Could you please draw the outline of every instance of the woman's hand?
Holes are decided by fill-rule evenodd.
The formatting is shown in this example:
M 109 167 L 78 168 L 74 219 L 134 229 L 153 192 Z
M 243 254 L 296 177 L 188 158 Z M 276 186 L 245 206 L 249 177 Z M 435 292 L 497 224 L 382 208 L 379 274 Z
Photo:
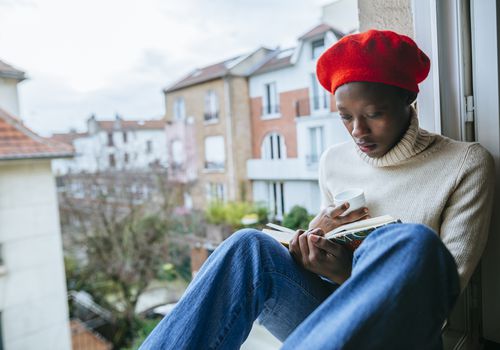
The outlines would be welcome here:
M 326 277 L 332 281 L 341 284 L 350 277 L 352 266 L 352 253 L 343 246 L 324 238 L 324 232 L 320 229 L 313 229 L 308 231 L 298 230 L 292 239 L 289 244 L 289 250 L 294 260 L 308 270 L 312 272 Z
M 349 207 L 349 203 L 347 202 L 342 205 L 337 207 L 329 206 L 321 211 L 309 224 L 309 229 L 319 228 L 324 232 L 329 232 L 334 229 L 342 225 L 360 220 L 369 218 L 369 211 L 366 207 L 355 210 L 347 214 L 348 215 L 341 216 Z

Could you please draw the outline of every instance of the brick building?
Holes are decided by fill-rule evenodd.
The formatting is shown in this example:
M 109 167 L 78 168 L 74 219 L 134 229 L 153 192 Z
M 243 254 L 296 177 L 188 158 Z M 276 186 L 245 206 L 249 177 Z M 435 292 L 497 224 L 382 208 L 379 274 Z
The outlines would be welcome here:
M 250 108 L 248 98 L 248 77 L 268 58 L 272 51 L 264 48 L 259 48 L 253 52 L 222 61 L 193 71 L 177 82 L 164 90 L 165 96 L 168 146 L 174 165 L 171 169 L 174 177 L 179 173 L 194 184 L 188 196 L 195 208 L 204 208 L 211 200 L 250 200 L 252 193 L 246 172 L 246 162 L 251 156 L 251 139 Z
M 319 24 L 300 37 L 296 47 L 288 49 L 275 51 L 270 59 L 252 74 L 249 80 L 250 92 L 252 137 L 252 159 L 247 162 L 247 174 L 252 183 L 254 200 L 266 202 L 274 217 L 280 219 L 295 205 L 303 206 L 311 213 L 316 213 L 319 208 L 320 197 L 319 193 L 317 168 L 320 155 L 329 145 L 347 140 L 348 136 L 341 123 L 332 96 L 319 86 L 315 73 L 316 60 L 323 51 L 343 36 L 342 32 L 327 24 Z

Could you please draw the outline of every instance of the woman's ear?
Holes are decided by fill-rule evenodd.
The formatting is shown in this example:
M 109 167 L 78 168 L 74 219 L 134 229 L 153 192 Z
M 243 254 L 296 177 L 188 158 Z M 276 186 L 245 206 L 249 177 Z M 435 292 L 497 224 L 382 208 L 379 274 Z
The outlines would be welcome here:
M 409 92 L 407 96 L 406 104 L 409 106 L 409 105 L 413 104 L 416 100 L 418 93 L 414 92 Z

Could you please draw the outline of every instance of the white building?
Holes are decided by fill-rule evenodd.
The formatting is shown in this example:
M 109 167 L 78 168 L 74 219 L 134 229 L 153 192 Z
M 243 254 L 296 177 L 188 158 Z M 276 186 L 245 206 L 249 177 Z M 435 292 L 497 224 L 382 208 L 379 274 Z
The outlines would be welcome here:
M 19 102 L 17 86 L 18 83 L 26 79 L 25 73 L 1 61 L 0 62 L 0 107 L 9 113 L 14 116 L 19 116 Z
M 63 175 L 69 173 L 106 171 L 104 170 L 144 169 L 151 165 L 167 166 L 167 159 L 165 125 L 164 120 L 147 120 L 143 121 L 125 120 L 118 116 L 113 120 L 96 120 L 94 115 L 87 120 L 87 132 L 83 133 L 72 132 L 64 134 L 54 134 L 52 139 L 60 142 L 64 142 L 73 146 L 75 150 L 75 159 L 62 159 L 53 161 L 54 172 L 58 175 Z
M 272 214 L 279 219 L 295 205 L 303 206 L 311 213 L 317 213 L 320 205 L 320 195 L 318 183 L 318 161 L 323 151 L 331 145 L 348 140 L 349 136 L 341 122 L 332 97 L 318 83 L 315 73 L 316 60 L 324 50 L 343 36 L 341 32 L 326 24 L 321 24 L 299 38 L 297 48 L 276 51 L 275 56 L 258 69 L 249 79 L 249 88 L 252 112 L 253 159 L 248 161 L 248 176 L 252 183 L 254 201 L 267 203 Z
M 67 297 L 55 182 L 51 170 L 51 158 L 66 157 L 73 155 L 71 148 L 40 137 L 25 127 L 18 118 L 6 111 L 19 111 L 16 84 L 24 78 L 24 73 L 0 62 L 0 122 L 0 348 L 6 350 L 24 350 L 29 349 L 52 350 L 69 350 L 71 346 L 68 315 Z M 4 78 L 6 65 L 9 78 Z

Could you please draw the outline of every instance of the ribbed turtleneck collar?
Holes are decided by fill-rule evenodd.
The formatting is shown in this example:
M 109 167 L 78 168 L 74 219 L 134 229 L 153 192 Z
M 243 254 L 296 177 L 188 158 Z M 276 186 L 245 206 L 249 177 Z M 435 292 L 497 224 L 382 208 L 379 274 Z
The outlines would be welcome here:
M 420 129 L 416 112 L 412 107 L 411 109 L 411 116 L 410 125 L 403 137 L 391 150 L 381 157 L 377 158 L 371 158 L 363 152 L 356 146 L 356 151 L 363 160 L 369 164 L 376 167 L 384 167 L 397 165 L 411 158 L 425 150 L 434 140 L 435 136 L 427 131 Z

